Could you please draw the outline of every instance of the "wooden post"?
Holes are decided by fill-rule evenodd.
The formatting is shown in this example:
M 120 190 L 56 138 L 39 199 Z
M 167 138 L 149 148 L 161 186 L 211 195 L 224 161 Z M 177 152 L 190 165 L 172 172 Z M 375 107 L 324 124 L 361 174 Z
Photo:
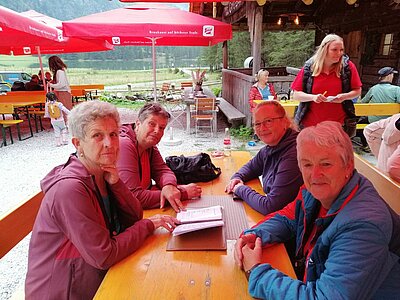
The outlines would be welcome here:
M 252 50 L 253 62 L 252 71 L 253 75 L 257 73 L 261 66 L 261 55 L 262 35 L 263 13 L 263 6 L 258 6 L 257 2 L 252 2 L 252 13 L 254 17 L 250 19 L 253 23 L 251 27 L 252 29 L 250 33 L 252 42 Z
M 228 46 L 227 41 L 224 41 L 222 45 L 223 59 L 222 57 L 223 63 L 223 68 L 226 69 L 228 68 L 228 63 L 229 65 L 228 58 Z

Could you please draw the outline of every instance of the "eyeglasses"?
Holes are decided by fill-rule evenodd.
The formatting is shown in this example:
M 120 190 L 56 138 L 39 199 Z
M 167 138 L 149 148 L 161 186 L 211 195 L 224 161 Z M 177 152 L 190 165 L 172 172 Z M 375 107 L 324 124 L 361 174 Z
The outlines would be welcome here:
M 273 124 L 275 120 L 284 118 L 284 116 L 280 116 L 282 117 L 278 117 L 265 119 L 262 121 L 261 122 L 257 122 L 253 124 L 254 128 L 258 129 L 261 128 L 262 125 L 266 127 L 272 127 Z

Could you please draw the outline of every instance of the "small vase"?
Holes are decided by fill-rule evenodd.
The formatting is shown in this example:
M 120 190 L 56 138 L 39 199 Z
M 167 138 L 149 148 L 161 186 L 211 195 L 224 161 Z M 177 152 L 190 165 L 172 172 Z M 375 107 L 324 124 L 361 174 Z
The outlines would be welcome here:
M 194 90 L 194 91 L 198 92 L 202 92 L 203 91 L 202 86 L 201 84 L 196 84 Z

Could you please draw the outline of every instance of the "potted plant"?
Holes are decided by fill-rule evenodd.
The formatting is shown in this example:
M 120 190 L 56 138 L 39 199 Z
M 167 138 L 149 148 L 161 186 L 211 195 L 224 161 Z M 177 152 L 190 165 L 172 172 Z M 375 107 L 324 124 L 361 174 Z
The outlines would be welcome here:
M 195 93 L 197 93 L 201 94 L 203 90 L 202 87 L 203 81 L 205 77 L 206 71 L 207 70 L 205 70 L 201 72 L 200 69 L 195 70 L 197 71 L 191 71 L 193 83 L 194 83 L 195 87 L 194 89 Z

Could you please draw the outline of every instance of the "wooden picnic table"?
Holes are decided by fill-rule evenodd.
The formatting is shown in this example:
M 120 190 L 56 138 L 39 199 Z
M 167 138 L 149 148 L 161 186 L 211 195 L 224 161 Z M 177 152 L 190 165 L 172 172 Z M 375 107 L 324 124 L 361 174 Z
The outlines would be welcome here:
M 149 237 L 137 251 L 117 264 L 111 267 L 98 290 L 94 299 L 252 299 L 247 292 L 248 284 L 244 273 L 235 264 L 233 255 L 235 240 L 227 240 L 227 251 L 166 251 L 166 246 L 171 235 L 164 230 L 158 228 L 153 235 Z M 199 183 L 202 187 L 204 195 L 223 195 L 225 187 L 231 176 L 235 172 L 251 158 L 249 152 L 241 151 L 233 151 L 231 157 L 217 158 L 213 159 L 214 164 L 222 169 L 222 173 L 219 178 L 207 183 Z M 274 267 L 294 278 L 295 274 L 283 244 L 276 244 L 264 249 L 263 255 L 264 261 L 269 263 Z M 249 226 L 253 225 L 264 217 L 243 202 Z M 155 214 L 176 214 L 171 208 L 147 210 L 143 213 L 145 218 Z M 255 190 L 262 193 L 262 188 L 257 178 L 247 183 Z
M 30 136 L 29 136 L 21 140 L 24 140 L 33 137 L 33 131 L 31 122 L 30 117 L 29 107 L 36 105 L 42 105 L 45 103 L 41 100 L 35 100 L 33 101 L 27 101 L 23 102 L 21 101 L 11 102 L 1 101 L 1 103 L 13 105 L 15 111 L 14 115 L 16 119 L 19 119 L 18 109 L 22 108 L 27 117 L 27 119 L 30 131 Z

